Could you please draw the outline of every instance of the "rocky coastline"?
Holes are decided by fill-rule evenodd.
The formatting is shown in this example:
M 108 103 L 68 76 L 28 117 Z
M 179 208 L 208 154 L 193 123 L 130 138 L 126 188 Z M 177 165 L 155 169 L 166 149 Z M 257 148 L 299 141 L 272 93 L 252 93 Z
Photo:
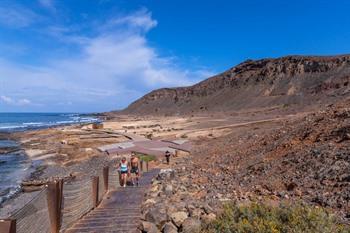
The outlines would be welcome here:
M 0 140 L 7 140 L 12 142 L 16 146 L 2 147 L 0 150 L 0 156 L 3 154 L 20 153 L 26 156 L 29 164 L 31 163 L 28 175 L 24 177 L 16 192 L 4 200 L 4 202 L 0 204 L 0 218 L 7 218 L 14 212 L 21 208 L 35 196 L 48 181 L 58 178 L 88 176 L 98 175 L 96 174 L 101 171 L 104 166 L 116 163 L 116 159 L 97 155 L 81 159 L 79 162 L 72 163 L 66 166 L 58 161 L 56 156 L 50 157 L 45 154 L 51 154 L 51 150 L 58 150 L 58 148 L 49 143 L 48 143 L 46 135 L 49 133 L 54 140 L 62 134 L 62 131 L 73 131 L 86 125 L 75 125 L 53 127 L 46 129 L 40 129 L 16 132 L 0 132 Z M 74 153 L 76 149 L 73 148 L 65 150 L 69 153 Z M 57 141 L 57 145 L 61 145 L 61 141 Z M 37 149 L 40 145 L 41 149 Z M 74 146 L 79 146 L 78 143 Z

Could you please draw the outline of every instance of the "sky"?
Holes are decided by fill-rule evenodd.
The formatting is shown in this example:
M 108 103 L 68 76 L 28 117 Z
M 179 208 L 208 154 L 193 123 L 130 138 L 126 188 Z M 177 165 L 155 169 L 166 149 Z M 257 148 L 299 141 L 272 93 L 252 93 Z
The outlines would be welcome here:
M 344 0 L 228 0 L 202 1 L 194 0 L 37 0 L 0 0 L 0 112 L 98 112 L 122 109 L 135 100 L 152 90 L 165 87 L 189 86 L 224 71 L 248 59 L 257 59 L 290 55 L 330 55 L 350 53 L 350 1 Z

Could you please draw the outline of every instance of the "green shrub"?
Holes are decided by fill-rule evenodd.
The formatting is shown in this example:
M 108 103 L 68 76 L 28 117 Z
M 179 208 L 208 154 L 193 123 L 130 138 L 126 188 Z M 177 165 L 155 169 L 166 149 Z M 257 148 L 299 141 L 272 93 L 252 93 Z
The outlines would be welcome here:
M 350 233 L 350 229 L 349 226 L 339 224 L 336 220 L 336 218 L 327 211 L 321 208 L 313 207 L 300 204 L 292 205 L 283 204 L 277 207 L 273 207 L 265 204 L 252 203 L 252 204 L 242 206 L 238 206 L 233 204 L 228 204 L 225 206 L 222 214 L 218 216 L 216 220 L 204 227 L 206 233 Z
M 156 157 L 152 155 L 149 155 L 137 153 L 138 158 L 143 161 L 148 162 L 156 160 Z

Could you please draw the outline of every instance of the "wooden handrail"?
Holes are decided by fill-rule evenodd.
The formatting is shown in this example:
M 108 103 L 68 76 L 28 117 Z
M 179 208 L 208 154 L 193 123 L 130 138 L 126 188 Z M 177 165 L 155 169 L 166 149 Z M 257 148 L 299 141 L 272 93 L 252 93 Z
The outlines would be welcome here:
M 46 199 L 48 211 L 50 226 L 50 233 L 59 233 L 61 228 L 61 224 L 63 221 L 62 217 L 63 199 L 64 179 L 59 179 L 50 182 L 47 184 Z M 92 208 L 96 208 L 99 203 L 99 192 L 102 190 L 99 190 L 99 182 L 102 182 L 102 180 L 100 181 L 98 176 L 93 176 L 91 180 L 92 190 Z M 0 233 L 16 233 L 16 219 L 0 219 Z M 105 166 L 103 169 L 103 179 L 104 189 L 106 193 L 109 188 L 109 166 Z M 39 223 L 32 223 L 35 224 L 41 224 Z
M 107 192 L 109 188 L 109 179 L 108 181 L 109 173 L 109 168 L 110 167 L 106 166 L 103 168 L 103 174 L 104 188 L 105 192 Z
M 98 206 L 98 202 L 99 188 L 99 177 L 97 176 L 93 176 L 92 179 L 92 203 L 94 208 Z
M 48 184 L 47 193 L 47 202 L 49 215 L 50 223 L 50 227 L 51 233 L 59 233 L 60 223 L 60 217 L 61 213 L 60 206 L 61 201 L 59 200 L 61 195 L 60 194 L 60 190 L 59 183 L 56 179 L 56 181 L 51 182 Z
M 16 233 L 16 220 L 14 219 L 0 219 L 0 232 L 3 233 Z

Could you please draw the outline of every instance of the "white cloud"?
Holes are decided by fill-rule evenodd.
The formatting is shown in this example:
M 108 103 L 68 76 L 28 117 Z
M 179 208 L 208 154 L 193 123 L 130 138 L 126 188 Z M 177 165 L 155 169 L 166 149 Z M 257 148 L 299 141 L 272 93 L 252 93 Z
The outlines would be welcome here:
M 53 0 L 38 0 L 39 4 L 43 7 L 51 11 L 55 12 L 56 10 L 55 5 Z
M 142 9 L 132 14 L 119 17 L 112 19 L 111 19 L 104 25 L 103 29 L 111 29 L 117 27 L 117 28 L 121 26 L 127 26 L 133 29 L 141 29 L 144 31 L 148 31 L 153 28 L 157 26 L 158 22 L 156 20 L 152 19 L 152 15 L 151 12 L 147 11 L 147 9 Z
M 10 97 L 2 95 L 1 97 L 0 95 L 0 100 L 4 102 L 5 104 L 10 105 L 21 106 L 30 105 L 31 103 L 31 101 L 27 99 L 22 99 L 16 100 Z
M 32 24 L 37 18 L 38 20 L 38 15 L 34 13 L 34 12 L 19 5 L 16 5 L 8 3 L 7 5 L 3 4 L 0 5 L 0 24 L 3 25 L 10 27 L 20 28 L 22 27 L 26 27 Z
M 31 101 L 27 99 L 21 99 L 19 100 L 18 100 L 17 104 L 22 106 L 23 105 L 27 105 L 31 104 Z
M 79 107 L 94 111 L 104 111 L 124 107 L 140 96 L 155 88 L 189 85 L 207 77 L 211 72 L 205 69 L 186 70 L 173 64 L 173 58 L 160 56 L 155 48 L 149 45 L 144 33 L 157 24 L 151 17 L 150 12 L 143 10 L 130 15 L 124 16 L 118 19 L 114 19 L 106 24 L 103 31 L 99 31 L 97 35 L 91 37 L 74 33 L 70 30 L 57 28 L 56 32 L 64 38 L 66 42 L 78 46 L 80 52 L 71 57 L 49 60 L 47 64 L 32 66 L 17 64 L 0 58 L 0 93 L 20 99 L 16 104 L 33 105 L 28 97 L 38 106 L 60 107 L 65 103 L 71 103 L 65 105 L 75 111 Z M 77 42 L 74 38 L 85 38 Z
M 7 96 L 0 96 L 0 99 L 7 104 L 10 104 L 14 103 L 13 99 Z

